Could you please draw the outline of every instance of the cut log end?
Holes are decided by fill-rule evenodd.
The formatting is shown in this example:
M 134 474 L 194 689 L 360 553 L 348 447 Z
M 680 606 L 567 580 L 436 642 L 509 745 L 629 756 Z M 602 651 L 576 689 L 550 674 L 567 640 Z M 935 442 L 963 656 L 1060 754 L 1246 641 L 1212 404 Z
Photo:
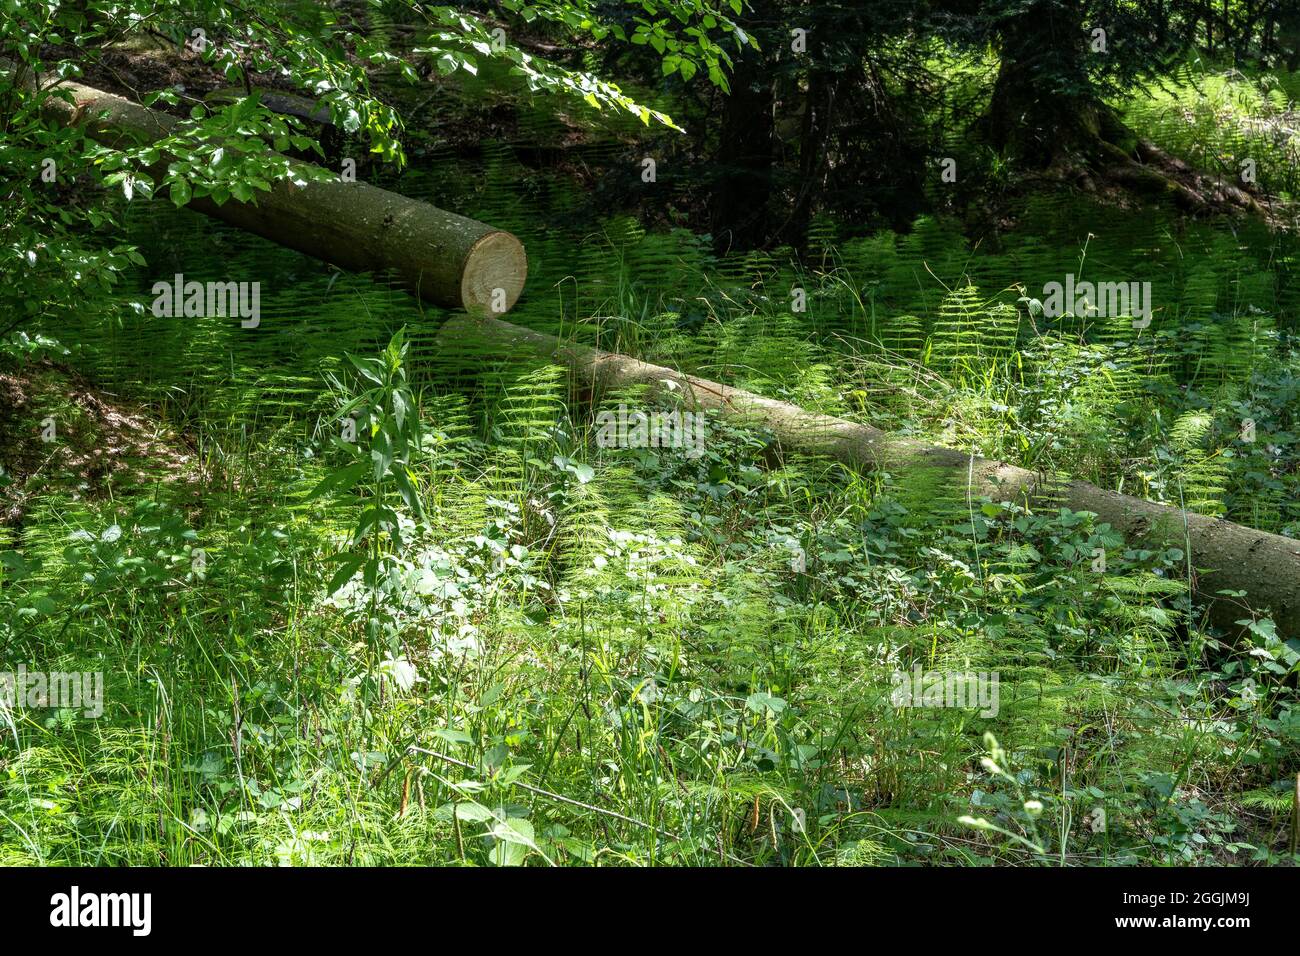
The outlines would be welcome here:
M 523 289 L 527 275 L 527 259 L 524 246 L 513 234 L 502 231 L 493 231 L 487 233 L 474 242 L 466 255 L 461 278 L 461 306 L 469 313 L 479 316 L 503 314 L 513 308 Z
M 192 201 L 197 210 L 343 268 L 359 271 L 393 270 L 413 293 L 444 308 L 461 308 L 479 317 L 505 314 L 516 304 L 526 282 L 527 258 L 522 243 L 512 234 L 386 190 L 359 183 L 344 183 L 337 179 L 313 180 L 298 189 L 291 179 L 279 180 L 253 204 L 232 200 L 220 205 L 205 197 Z M 123 98 L 63 79 L 58 84 L 72 93 L 76 103 L 52 95 L 41 108 L 58 124 L 84 127 L 90 137 L 115 148 L 159 141 L 173 131 L 180 120 Z M 164 156 L 150 172 L 162 176 L 168 161 Z M 0 57 L 0 70 L 14 70 L 16 65 Z M 306 171 L 307 163 L 292 164 Z

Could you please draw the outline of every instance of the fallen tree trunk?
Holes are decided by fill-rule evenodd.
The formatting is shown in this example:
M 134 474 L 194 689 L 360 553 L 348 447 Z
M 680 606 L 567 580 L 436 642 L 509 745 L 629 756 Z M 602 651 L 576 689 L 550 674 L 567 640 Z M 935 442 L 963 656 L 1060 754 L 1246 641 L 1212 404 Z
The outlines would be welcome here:
M 540 357 L 571 368 L 581 383 L 597 394 L 611 387 L 646 385 L 652 394 L 672 388 L 685 396 L 688 403 L 724 417 L 767 427 L 786 450 L 828 457 L 860 470 L 884 469 L 900 474 L 932 469 L 961 483 L 967 499 L 1058 504 L 1076 511 L 1092 512 L 1137 544 L 1181 547 L 1192 557 L 1194 597 L 1209 610 L 1212 622 L 1230 631 L 1252 612 L 1272 617 L 1283 637 L 1300 637 L 1300 541 L 1099 488 L 1086 482 L 1050 480 L 1025 469 L 891 434 L 869 426 L 809 412 L 797 406 L 617 354 L 575 344 L 495 319 L 457 316 L 445 323 L 438 336 L 450 345 L 474 339 L 489 342 L 498 353 Z M 1223 596 L 1219 591 L 1242 591 L 1246 599 Z
M 480 314 L 508 312 L 521 294 L 528 273 L 524 247 L 513 234 L 368 184 L 337 179 L 297 186 L 288 180 L 279 180 L 253 204 L 230 200 L 220 205 L 207 198 L 193 199 L 189 207 L 314 257 L 353 271 L 394 270 L 407 288 L 420 297 L 441 306 Z M 67 126 L 81 126 L 92 139 L 115 148 L 155 143 L 173 132 L 180 119 L 86 85 L 64 80 L 56 85 L 71 92 L 74 103 L 51 94 L 42 105 L 43 115 Z M 290 159 L 293 167 L 314 168 Z
M 1227 628 L 1252 611 L 1271 615 L 1283 637 L 1300 637 L 1300 541 L 1104 490 L 1083 481 L 1056 482 L 1021 468 L 886 433 L 872 427 L 809 412 L 796 406 L 622 356 L 567 342 L 485 316 L 503 297 L 506 309 L 514 305 L 527 276 L 523 246 L 508 233 L 362 183 L 325 182 L 297 188 L 282 180 L 254 206 L 231 200 L 220 207 L 209 200 L 194 200 L 192 207 L 309 255 L 358 271 L 393 268 L 416 294 L 439 305 L 464 308 L 473 315 L 449 320 L 438 334 L 449 339 L 484 338 L 503 351 L 535 355 L 569 366 L 593 391 L 642 383 L 655 392 L 675 385 L 696 407 L 769 428 L 785 449 L 832 458 L 856 469 L 934 470 L 961 480 L 966 496 L 1000 501 L 1057 502 L 1077 511 L 1090 511 L 1134 541 L 1154 546 L 1184 546 L 1192 556 L 1194 593 L 1216 623 Z M 160 140 L 174 129 L 177 119 L 90 87 L 65 81 L 76 103 L 49 97 L 44 107 L 63 124 L 84 126 L 91 137 L 112 146 Z M 1247 603 L 1221 595 L 1220 591 L 1244 591 Z

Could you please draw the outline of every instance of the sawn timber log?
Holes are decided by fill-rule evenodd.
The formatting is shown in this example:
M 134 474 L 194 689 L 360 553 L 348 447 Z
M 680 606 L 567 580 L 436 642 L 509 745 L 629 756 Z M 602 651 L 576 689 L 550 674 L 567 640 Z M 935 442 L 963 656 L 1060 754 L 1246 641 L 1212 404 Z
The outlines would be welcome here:
M 286 178 L 273 183 L 270 192 L 258 192 L 256 204 L 231 199 L 219 205 L 207 197 L 192 199 L 189 207 L 293 249 L 352 271 L 393 270 L 412 293 L 437 305 L 478 314 L 501 314 L 513 307 L 524 286 L 528 269 L 524 247 L 514 235 L 474 220 L 363 182 L 345 182 L 337 178 L 296 186 Z M 71 92 L 73 102 L 51 94 L 42 104 L 43 116 L 66 125 L 82 127 L 92 139 L 114 148 L 155 143 L 173 132 L 181 119 L 80 83 L 62 79 L 53 86 Z M 305 163 L 289 160 L 294 166 L 309 167 Z

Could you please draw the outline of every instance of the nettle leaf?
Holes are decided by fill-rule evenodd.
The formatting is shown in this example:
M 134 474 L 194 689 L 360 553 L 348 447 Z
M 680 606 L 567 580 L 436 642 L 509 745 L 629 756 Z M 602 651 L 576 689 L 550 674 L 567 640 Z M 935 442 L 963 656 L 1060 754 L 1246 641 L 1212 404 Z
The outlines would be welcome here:
M 393 469 L 392 475 L 400 495 L 407 506 L 418 515 L 422 513 L 422 505 L 418 495 L 410 480 L 405 466 L 398 466 Z
M 375 385 L 380 386 L 384 385 L 382 374 L 377 363 L 372 360 L 359 358 L 349 353 L 346 357 L 349 361 L 365 379 Z
M 535 847 L 535 834 L 533 826 L 528 820 L 518 817 L 509 817 L 504 820 L 498 819 L 496 823 L 491 829 L 492 836 L 499 840 L 528 847 Z
M 592 466 L 574 461 L 564 456 L 555 456 L 552 463 L 563 471 L 573 475 L 582 485 L 591 481 L 595 476 L 595 471 Z
M 363 478 L 369 470 L 369 463 L 362 461 L 334 471 L 325 477 L 312 491 L 308 496 L 308 500 L 314 499 L 332 491 L 350 488 Z
M 402 390 L 398 389 L 393 392 L 392 397 L 392 404 L 394 416 L 399 431 L 403 428 L 408 409 L 408 402 Z
M 520 866 L 525 862 L 529 847 L 517 843 L 498 840 L 493 847 L 489 858 L 494 865 L 501 866 Z
M 495 820 L 496 816 L 491 809 L 474 801 L 455 802 L 453 812 L 456 817 L 464 822 L 474 823 Z
M 763 692 L 757 692 L 746 698 L 746 706 L 750 711 L 761 714 L 767 712 L 775 714 L 784 711 L 787 706 L 786 700 Z
M 450 743 L 467 746 L 474 744 L 474 738 L 469 734 L 463 731 L 446 728 L 439 728 L 432 731 L 433 735 Z
M 327 587 L 327 595 L 332 596 L 340 590 L 357 572 L 366 560 L 366 555 L 347 555 L 342 558 L 340 566 L 331 577 Z
M 1236 623 L 1245 626 L 1254 634 L 1262 638 L 1269 643 L 1275 642 L 1279 640 L 1275 624 L 1269 617 L 1258 620 L 1243 620 Z

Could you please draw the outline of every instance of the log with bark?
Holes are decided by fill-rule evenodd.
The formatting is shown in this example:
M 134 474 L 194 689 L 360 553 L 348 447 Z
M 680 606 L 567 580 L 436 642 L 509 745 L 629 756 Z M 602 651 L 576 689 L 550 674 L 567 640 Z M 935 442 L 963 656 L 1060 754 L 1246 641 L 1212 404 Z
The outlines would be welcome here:
M 410 291 L 436 305 L 482 314 L 508 312 L 521 294 L 528 270 L 524 248 L 514 234 L 359 181 L 347 183 L 338 178 L 296 186 L 288 179 L 273 182 L 270 192 L 260 193 L 255 204 L 232 199 L 220 205 L 208 198 L 194 198 L 189 207 L 314 257 L 353 271 L 393 270 Z M 86 85 L 64 80 L 56 86 L 72 93 L 72 102 L 51 94 L 42 105 L 45 116 L 65 125 L 82 127 L 90 138 L 115 148 L 156 143 L 174 131 L 180 119 Z M 290 160 L 292 166 L 308 169 L 310 165 Z
M 888 433 L 868 425 L 810 412 L 797 406 L 617 354 L 572 343 L 489 317 L 456 316 L 444 324 L 438 335 L 450 347 L 468 341 L 487 342 L 496 354 L 538 357 L 569 367 L 584 387 L 596 395 L 612 387 L 646 385 L 651 394 L 673 389 L 697 409 L 769 429 L 784 450 L 827 457 L 859 470 L 883 469 L 898 475 L 939 474 L 961 485 L 969 501 L 981 498 L 1036 505 L 1051 504 L 1094 513 L 1133 542 L 1152 547 L 1179 547 L 1190 555 L 1193 595 L 1208 611 L 1211 622 L 1231 632 L 1239 629 L 1236 622 L 1255 614 L 1272 616 L 1282 637 L 1300 637 L 1300 541 L 1103 489 L 1086 482 L 1051 480 L 1026 469 Z M 1224 595 L 1222 591 L 1246 593 L 1244 598 Z

